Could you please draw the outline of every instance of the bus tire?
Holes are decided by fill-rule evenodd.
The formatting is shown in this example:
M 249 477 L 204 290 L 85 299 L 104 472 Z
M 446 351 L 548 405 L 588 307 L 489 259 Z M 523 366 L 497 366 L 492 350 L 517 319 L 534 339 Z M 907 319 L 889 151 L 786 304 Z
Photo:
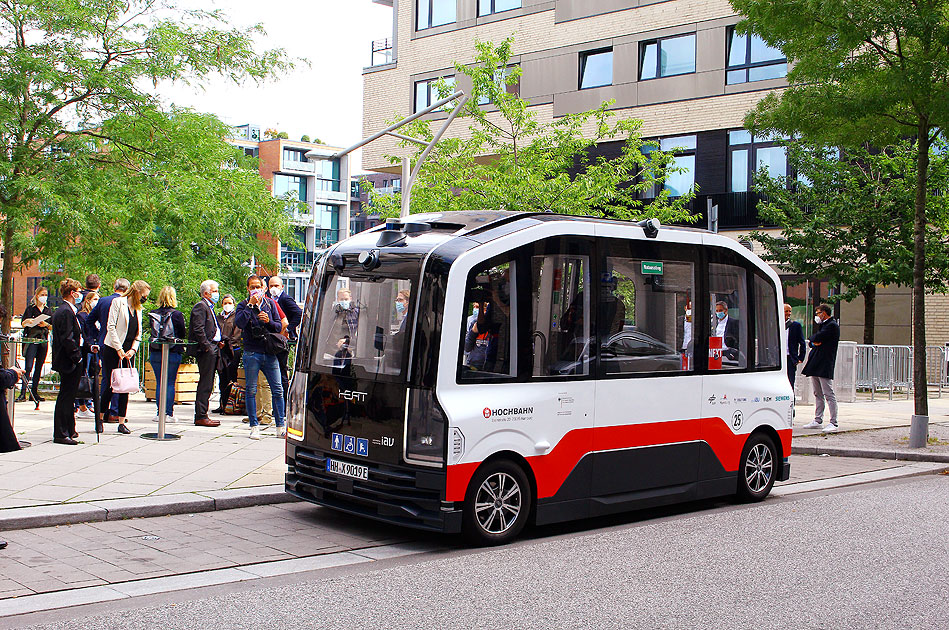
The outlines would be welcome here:
M 506 544 L 518 536 L 527 523 L 531 510 L 533 498 L 530 483 L 522 468 L 510 460 L 501 459 L 487 463 L 478 470 L 470 483 L 463 510 L 463 533 L 471 543 L 481 546 Z
M 763 500 L 770 492 L 773 486 L 778 467 L 777 450 L 771 438 L 763 433 L 755 433 L 747 441 L 743 450 L 738 475 L 738 496 L 740 500 L 747 502 L 757 502 Z

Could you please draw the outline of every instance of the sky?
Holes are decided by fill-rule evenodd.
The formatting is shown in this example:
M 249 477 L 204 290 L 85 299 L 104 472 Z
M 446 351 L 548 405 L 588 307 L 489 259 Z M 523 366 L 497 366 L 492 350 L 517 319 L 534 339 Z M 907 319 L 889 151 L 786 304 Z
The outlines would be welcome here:
M 291 139 L 298 140 L 305 134 L 334 146 L 347 147 L 362 139 L 362 69 L 370 65 L 371 41 L 392 37 L 392 8 L 365 0 L 181 0 L 180 5 L 187 8 L 220 9 L 228 16 L 231 24 L 239 27 L 262 23 L 268 35 L 259 39 L 259 50 L 283 47 L 289 56 L 308 59 L 311 65 L 300 64 L 294 71 L 258 86 L 252 82 L 239 87 L 224 81 L 214 81 L 203 91 L 180 85 L 161 86 L 161 93 L 166 103 L 189 107 L 216 115 L 230 125 L 259 124 L 262 130 L 269 128 L 286 131 Z M 354 172 L 359 171 L 360 160 L 357 156 Z

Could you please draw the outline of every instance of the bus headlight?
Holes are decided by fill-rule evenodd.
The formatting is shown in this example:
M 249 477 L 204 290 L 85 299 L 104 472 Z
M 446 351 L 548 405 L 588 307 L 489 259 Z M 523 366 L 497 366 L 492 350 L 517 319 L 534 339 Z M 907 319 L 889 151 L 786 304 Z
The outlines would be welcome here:
M 297 371 L 294 376 L 289 388 L 287 416 L 287 434 L 289 438 L 301 441 L 304 439 L 306 408 L 306 396 L 307 374 Z

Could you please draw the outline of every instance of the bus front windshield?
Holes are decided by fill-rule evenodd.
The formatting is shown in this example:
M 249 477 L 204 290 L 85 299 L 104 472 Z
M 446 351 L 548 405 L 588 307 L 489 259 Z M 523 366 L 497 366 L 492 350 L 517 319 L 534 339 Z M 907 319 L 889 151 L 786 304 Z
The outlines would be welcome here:
M 317 327 L 318 336 L 316 350 L 312 358 L 312 364 L 316 371 L 331 370 L 334 375 L 357 378 L 397 377 L 402 374 L 404 353 L 408 351 L 408 339 L 412 329 L 409 311 L 412 300 L 412 282 L 407 279 L 340 277 L 329 271 L 324 287 Z

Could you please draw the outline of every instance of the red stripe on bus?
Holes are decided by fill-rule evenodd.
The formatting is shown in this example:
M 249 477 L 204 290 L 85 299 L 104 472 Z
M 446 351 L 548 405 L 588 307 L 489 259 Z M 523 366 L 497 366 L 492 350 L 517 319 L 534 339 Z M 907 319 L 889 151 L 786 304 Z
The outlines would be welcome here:
M 703 418 L 686 420 L 592 428 L 576 429 L 567 433 L 549 454 L 526 457 L 532 469 L 537 483 L 538 498 L 547 498 L 555 495 L 571 472 L 583 457 L 592 452 L 698 441 L 707 442 L 727 472 L 737 471 L 742 450 L 749 434 L 734 434 L 722 418 Z M 446 501 L 463 501 L 469 483 L 480 462 L 449 465 L 447 470 Z M 790 455 L 791 429 L 777 430 L 784 458 Z

